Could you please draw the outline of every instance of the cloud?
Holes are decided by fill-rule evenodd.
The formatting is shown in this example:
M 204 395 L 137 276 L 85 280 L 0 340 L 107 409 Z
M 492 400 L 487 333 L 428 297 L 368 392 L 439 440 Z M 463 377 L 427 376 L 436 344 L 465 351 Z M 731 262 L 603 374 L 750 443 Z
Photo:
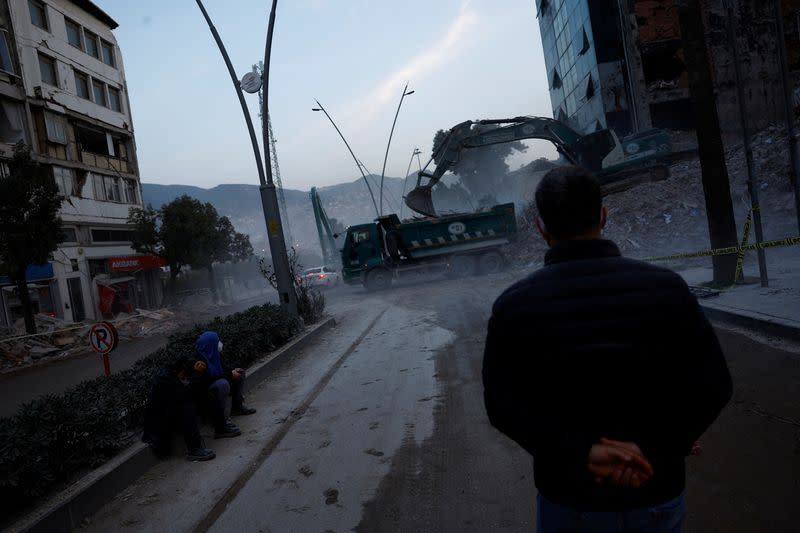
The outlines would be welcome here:
M 419 80 L 453 58 L 462 47 L 460 46 L 471 30 L 478 23 L 478 15 L 470 6 L 471 2 L 467 1 L 462 4 L 458 15 L 441 39 L 431 45 L 428 49 L 413 57 L 379 84 L 375 89 L 364 98 L 360 98 L 348 107 L 348 111 L 356 114 L 364 120 L 368 120 L 384 106 L 397 100 L 406 81 L 414 82 Z

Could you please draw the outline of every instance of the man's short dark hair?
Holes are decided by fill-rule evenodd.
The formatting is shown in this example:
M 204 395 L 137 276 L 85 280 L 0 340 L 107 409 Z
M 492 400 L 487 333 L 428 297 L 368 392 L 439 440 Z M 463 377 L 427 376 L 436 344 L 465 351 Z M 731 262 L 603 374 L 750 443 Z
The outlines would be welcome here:
M 193 368 L 195 361 L 187 356 L 182 355 L 175 358 L 169 365 L 169 370 L 178 375 L 180 372 L 184 372 L 190 374 Z
M 557 239 L 567 239 L 582 235 L 600 223 L 602 204 L 602 196 L 599 182 L 590 172 L 579 166 L 562 166 L 549 171 L 538 184 L 535 195 L 536 205 L 547 232 Z

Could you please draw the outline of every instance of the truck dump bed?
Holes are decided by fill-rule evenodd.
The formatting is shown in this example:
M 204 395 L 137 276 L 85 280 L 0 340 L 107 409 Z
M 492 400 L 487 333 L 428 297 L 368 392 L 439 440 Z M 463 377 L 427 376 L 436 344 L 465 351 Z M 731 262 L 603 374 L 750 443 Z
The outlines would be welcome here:
M 457 214 L 400 223 L 399 219 L 394 214 L 379 221 L 389 233 L 397 233 L 404 252 L 413 259 L 418 259 L 443 254 L 458 253 L 506 244 L 516 236 L 516 222 L 513 202 L 494 206 L 491 210 L 475 213 Z

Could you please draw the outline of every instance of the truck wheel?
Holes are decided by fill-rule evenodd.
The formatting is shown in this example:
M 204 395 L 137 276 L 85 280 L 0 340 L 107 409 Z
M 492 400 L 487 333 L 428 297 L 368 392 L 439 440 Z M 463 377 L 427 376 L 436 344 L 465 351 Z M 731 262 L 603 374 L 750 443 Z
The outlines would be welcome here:
M 474 272 L 475 266 L 474 258 L 469 256 L 456 256 L 452 258 L 450 265 L 450 273 L 453 277 L 460 278 L 469 276 Z
M 367 274 L 365 282 L 365 287 L 370 291 L 374 291 L 388 289 L 391 285 L 392 280 L 391 278 L 391 274 L 386 268 L 376 268 Z
M 479 260 L 480 270 L 482 274 L 494 274 L 503 270 L 504 264 L 504 258 L 499 252 L 489 252 L 482 255 Z

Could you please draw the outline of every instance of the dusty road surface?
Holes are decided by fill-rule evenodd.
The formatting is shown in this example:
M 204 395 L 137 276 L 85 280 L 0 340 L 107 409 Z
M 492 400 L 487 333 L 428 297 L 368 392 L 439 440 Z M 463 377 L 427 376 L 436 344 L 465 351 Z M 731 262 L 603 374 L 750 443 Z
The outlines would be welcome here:
M 44 394 L 57 394 L 82 381 L 104 375 L 102 359 L 96 353 L 90 352 L 61 359 L 55 359 L 11 372 L 0 374 L 0 385 L 3 400 L 0 404 L 0 417 L 12 416 L 21 404 L 35 399 Z M 166 344 L 169 335 L 157 334 L 147 337 L 121 340 L 119 346 L 111 355 L 111 371 L 117 372 L 131 367 L 138 360 Z M 226 316 L 266 302 L 278 303 L 277 293 L 270 291 L 267 295 L 247 299 L 211 310 L 199 310 L 193 311 L 195 322 L 209 321 L 216 316 Z
M 534 521 L 532 466 L 528 455 L 489 426 L 483 406 L 480 373 L 485 326 L 493 299 L 522 272 L 493 277 L 411 284 L 378 295 L 346 289 L 329 294 L 329 309 L 339 324 L 248 394 L 249 403 L 259 409 L 258 414 L 237 420 L 244 432 L 239 438 L 215 442 L 205 427 L 206 442 L 219 456 L 209 463 L 187 463 L 179 457 L 162 462 L 88 520 L 83 528 L 93 531 L 255 531 L 260 532 L 533 531 Z M 800 355 L 727 330 L 720 330 L 736 382 L 736 397 L 714 428 L 703 439 L 704 455 L 689 460 L 690 531 L 791 531 L 800 521 L 800 509 L 786 502 L 800 501 L 800 401 Z

